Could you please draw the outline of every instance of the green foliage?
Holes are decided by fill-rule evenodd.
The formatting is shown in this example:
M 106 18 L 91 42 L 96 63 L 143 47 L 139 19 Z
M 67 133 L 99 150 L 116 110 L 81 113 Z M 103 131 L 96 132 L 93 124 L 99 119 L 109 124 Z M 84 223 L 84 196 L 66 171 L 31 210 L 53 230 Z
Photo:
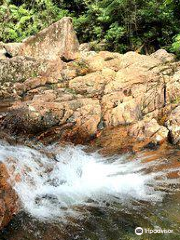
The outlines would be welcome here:
M 172 51 L 173 51 L 179 54 L 180 54 L 180 34 L 178 34 L 174 39 L 174 41 L 172 45 L 172 49 L 171 47 Z
M 174 1 L 166 0 L 152 0 L 148 1 L 144 0 L 102 0 L 98 1 L 90 1 L 87 3 L 86 10 L 80 17 L 76 16 L 75 24 L 79 37 L 82 42 L 98 40 L 99 42 L 103 41 L 106 42 L 107 49 L 122 52 L 133 50 L 141 51 L 143 53 L 150 53 L 160 48 L 167 48 L 167 50 L 172 50 L 173 37 L 180 32 L 179 15 L 180 6 L 179 1 L 173 0 Z
M 67 10 L 60 9 L 55 5 L 53 4 L 51 0 L 46 0 L 26 1 L 22 1 L 25 3 L 19 4 L 19 2 L 15 5 L 16 1 L 6 0 L 0 7 L 0 41 L 6 42 L 21 41 L 25 38 L 36 33 L 40 30 L 51 24 L 51 23 L 60 19 L 68 14 Z
M 180 52 L 180 14 L 180 0 L 91 0 L 4 0 L 0 0 L 0 41 L 7 42 L 16 41 L 20 41 L 44 28 L 65 16 L 71 16 L 74 21 L 74 25 L 78 35 L 80 42 L 92 42 L 96 41 L 105 45 L 107 50 L 122 52 L 133 50 L 144 53 L 150 53 L 160 48 L 165 48 L 171 51 Z

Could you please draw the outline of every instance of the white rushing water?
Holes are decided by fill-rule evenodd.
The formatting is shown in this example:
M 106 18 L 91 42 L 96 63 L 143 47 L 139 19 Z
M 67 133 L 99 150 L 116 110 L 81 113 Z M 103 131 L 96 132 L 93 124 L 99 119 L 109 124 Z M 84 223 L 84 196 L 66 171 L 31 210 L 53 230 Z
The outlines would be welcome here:
M 38 150 L 22 146 L 11 146 L 6 143 L 0 142 L 0 160 L 6 164 L 11 176 L 11 181 L 20 198 L 24 210 L 33 216 L 40 219 L 51 219 L 64 218 L 79 215 L 82 211 L 82 207 L 91 206 L 102 206 L 107 203 L 112 204 L 115 202 L 123 204 L 127 204 L 133 200 L 142 200 L 154 202 L 162 200 L 164 193 L 156 190 L 157 185 L 162 181 L 156 178 L 161 174 L 153 173 L 145 174 L 145 169 L 149 168 L 153 163 L 142 163 L 141 159 L 136 159 L 133 161 L 128 160 L 128 155 L 106 158 L 101 156 L 97 153 L 86 153 L 82 147 L 76 147 L 70 146 L 63 148 L 52 146 Z M 42 149 L 46 152 L 51 153 L 51 158 L 41 151 Z

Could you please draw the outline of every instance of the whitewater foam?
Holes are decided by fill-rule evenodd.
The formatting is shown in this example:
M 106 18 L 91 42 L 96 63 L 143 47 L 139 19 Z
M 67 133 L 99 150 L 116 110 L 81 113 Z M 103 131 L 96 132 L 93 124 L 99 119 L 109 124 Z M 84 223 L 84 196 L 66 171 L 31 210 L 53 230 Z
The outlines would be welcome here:
M 33 216 L 40 219 L 55 219 L 59 218 L 64 219 L 70 216 L 75 216 L 81 214 L 81 207 L 88 206 L 103 206 L 107 203 L 110 204 L 115 202 L 117 203 L 126 204 L 132 200 L 141 200 L 154 202 L 161 201 L 164 195 L 164 191 L 158 191 L 157 186 L 161 184 L 165 180 L 156 179 L 161 173 L 146 173 L 146 169 L 155 164 L 154 162 L 146 163 L 142 163 L 141 159 L 135 159 L 131 162 L 128 155 L 109 157 L 103 157 L 97 153 L 86 153 L 82 147 L 67 146 L 63 148 L 55 145 L 43 148 L 43 151 L 49 153 L 48 155 L 42 152 L 42 148 L 38 150 L 23 146 L 11 146 L 2 142 L 0 144 L 0 161 L 5 163 L 10 173 L 13 186 L 18 194 L 24 210 Z M 17 176 L 19 176 L 19 180 L 17 182 Z

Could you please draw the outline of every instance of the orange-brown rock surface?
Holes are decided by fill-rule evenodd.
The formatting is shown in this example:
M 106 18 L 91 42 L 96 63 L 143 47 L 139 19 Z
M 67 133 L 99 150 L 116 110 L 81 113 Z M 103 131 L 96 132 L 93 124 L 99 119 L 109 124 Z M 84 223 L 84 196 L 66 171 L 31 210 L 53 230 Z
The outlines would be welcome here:
M 0 44 L 0 125 L 5 134 L 9 133 L 15 136 L 23 135 L 26 139 L 32 137 L 38 140 L 48 139 L 47 142 L 60 141 L 71 141 L 77 143 L 93 142 L 97 138 L 96 145 L 108 149 L 112 148 L 115 153 L 122 148 L 128 150 L 130 145 L 132 150 L 149 144 L 159 145 L 169 140 L 174 144 L 180 144 L 180 62 L 176 61 L 175 56 L 161 49 L 149 56 L 139 54 L 135 52 L 130 52 L 123 54 L 104 51 L 96 52 L 80 47 L 70 18 L 65 18 L 20 43 Z M 7 181 L 8 175 L 4 165 L 0 163 L 0 224 L 1 228 L 7 224 L 17 210 L 17 196 Z M 113 134 L 114 138 L 108 137 Z
M 16 82 L 23 82 L 31 78 L 39 76 L 51 76 L 56 79 L 61 78 L 61 72 L 63 67 L 64 61 L 70 61 L 76 58 L 76 54 L 78 53 L 79 44 L 73 27 L 71 18 L 64 18 L 53 24 L 41 31 L 37 34 L 26 39 L 21 43 L 10 43 L 6 44 L 0 43 L 0 97 L 8 97 L 13 94 L 14 84 Z
M 59 138 L 82 138 L 87 140 L 99 135 L 102 129 L 114 127 L 124 126 L 128 127 L 128 131 L 129 137 L 134 137 L 139 141 L 143 141 L 148 138 L 154 142 L 160 143 L 168 139 L 172 130 L 169 122 L 165 124 L 172 110 L 179 104 L 180 76 L 180 63 L 175 61 L 175 56 L 161 49 L 149 56 L 139 54 L 135 52 L 129 52 L 125 54 L 115 53 L 104 51 L 96 52 L 88 50 L 84 50 L 80 47 L 81 51 L 78 50 L 79 44 L 72 25 L 72 20 L 69 18 L 64 18 L 44 30 L 20 43 L 9 44 L 1 45 L 1 56 L 5 50 L 13 58 L 0 60 L 0 66 L 1 86 L 0 95 L 2 99 L 14 98 L 14 103 L 7 115 L 3 117 L 2 125 L 5 129 L 9 129 L 15 134 L 36 134 L 41 136 L 45 132 L 49 132 L 51 128 L 58 129 Z M 15 62 L 22 58 L 26 58 L 24 70 L 17 68 Z M 13 65 L 13 68 L 9 67 L 5 64 Z M 36 72 L 36 62 L 38 67 Z M 33 70 L 36 74 L 32 75 Z
M 6 169 L 5 165 L 1 162 L 0 163 L 0 229 L 1 229 L 7 225 L 15 214 L 18 212 L 18 198 L 15 192 L 12 188 L 9 182 L 9 176 Z
M 66 60 L 71 60 L 75 59 L 75 56 L 78 51 L 79 45 L 72 23 L 72 18 L 66 17 L 54 23 L 47 28 L 46 28 L 35 35 L 30 37 L 26 39 L 21 43 L 14 43 L 4 44 L 4 48 L 8 54 L 12 57 L 19 56 L 23 56 L 38 59 L 57 60 L 58 58 L 62 58 Z

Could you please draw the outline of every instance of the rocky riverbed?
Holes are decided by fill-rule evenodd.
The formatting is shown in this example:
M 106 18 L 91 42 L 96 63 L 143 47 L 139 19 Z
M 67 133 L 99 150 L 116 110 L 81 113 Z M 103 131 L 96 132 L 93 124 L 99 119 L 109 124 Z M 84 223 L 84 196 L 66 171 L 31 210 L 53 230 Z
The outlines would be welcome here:
M 124 54 L 102 51 L 96 52 L 91 50 L 88 44 L 79 45 L 72 23 L 71 18 L 65 18 L 20 43 L 0 43 L 0 139 L 8 142 L 13 146 L 20 144 L 34 148 L 40 145 L 47 146 L 55 143 L 60 145 L 75 144 L 89 145 L 88 151 L 100 150 L 101 154 L 108 156 L 130 152 L 136 154 L 147 149 L 156 150 L 157 160 L 164 156 L 163 152 L 168 153 L 173 145 L 178 149 L 180 141 L 180 63 L 175 56 L 161 49 L 150 55 L 142 55 L 135 52 L 128 52 Z M 1 228 L 8 224 L 14 214 L 18 213 L 17 196 L 13 189 L 13 184 L 8 181 L 9 177 L 13 172 L 6 170 L 5 163 L 1 163 L 2 168 L 1 172 L 4 184 L 1 184 L 0 207 L 1 213 Z M 13 156 L 9 156 L 9 162 L 13 161 Z M 17 174 L 17 180 L 21 174 Z M 161 154 L 157 153 L 161 149 Z

